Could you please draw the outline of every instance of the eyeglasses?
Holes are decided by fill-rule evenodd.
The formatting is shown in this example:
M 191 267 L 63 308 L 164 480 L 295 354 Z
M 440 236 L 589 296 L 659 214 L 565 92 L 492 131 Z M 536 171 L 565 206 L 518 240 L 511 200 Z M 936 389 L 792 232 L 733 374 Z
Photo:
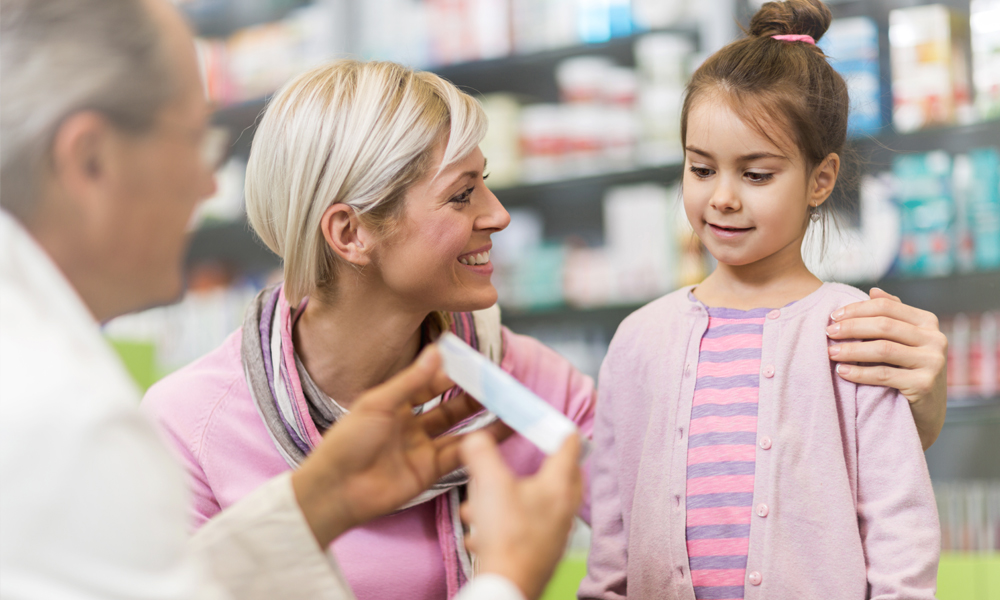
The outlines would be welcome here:
M 226 128 L 221 126 L 209 126 L 205 131 L 200 144 L 200 157 L 204 166 L 208 169 L 213 172 L 217 171 L 228 157 L 230 149 L 229 144 L 231 137 L 230 131 Z

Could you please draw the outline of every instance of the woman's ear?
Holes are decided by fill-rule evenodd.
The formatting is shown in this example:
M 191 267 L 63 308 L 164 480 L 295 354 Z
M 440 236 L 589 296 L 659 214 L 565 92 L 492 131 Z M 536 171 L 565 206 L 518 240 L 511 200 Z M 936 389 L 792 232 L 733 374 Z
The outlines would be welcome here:
M 835 153 L 831 153 L 814 169 L 809 184 L 809 204 L 813 206 L 818 206 L 824 203 L 828 199 L 834 188 L 839 174 L 840 164 L 840 159 L 839 155 Z
M 337 203 L 328 207 L 321 218 L 321 229 L 327 245 L 333 252 L 348 263 L 361 267 L 365 266 L 371 261 L 370 252 L 373 240 L 371 235 L 368 231 L 360 222 L 354 209 L 344 203 Z

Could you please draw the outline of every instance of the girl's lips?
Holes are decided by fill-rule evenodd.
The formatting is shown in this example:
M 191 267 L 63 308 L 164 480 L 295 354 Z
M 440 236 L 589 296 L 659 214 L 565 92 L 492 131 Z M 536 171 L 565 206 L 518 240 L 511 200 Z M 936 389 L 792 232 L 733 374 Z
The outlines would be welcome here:
M 715 236 L 724 239 L 735 239 L 751 231 L 754 228 L 728 228 L 720 227 L 710 223 L 708 223 L 709 228 Z

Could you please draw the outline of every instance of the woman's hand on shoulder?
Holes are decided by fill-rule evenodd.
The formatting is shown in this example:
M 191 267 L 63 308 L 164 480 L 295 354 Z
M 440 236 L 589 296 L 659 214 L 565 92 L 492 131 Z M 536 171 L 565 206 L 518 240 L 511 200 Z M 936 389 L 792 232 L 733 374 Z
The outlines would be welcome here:
M 831 324 L 826 331 L 832 340 L 862 340 L 830 345 L 830 359 L 839 362 L 837 372 L 844 379 L 856 383 L 896 388 L 907 398 L 924 448 L 928 448 L 936 439 L 944 424 L 947 398 L 946 367 L 947 341 L 934 314 L 902 303 L 900 299 L 877 288 L 872 288 L 869 300 L 848 305 L 834 312 Z M 881 363 L 866 367 L 848 363 Z

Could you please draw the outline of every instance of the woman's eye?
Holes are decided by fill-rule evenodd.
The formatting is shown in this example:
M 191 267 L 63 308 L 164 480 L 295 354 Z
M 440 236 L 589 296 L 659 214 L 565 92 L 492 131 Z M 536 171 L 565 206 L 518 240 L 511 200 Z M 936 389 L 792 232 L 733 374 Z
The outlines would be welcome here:
M 470 187 L 460 194 L 452 198 L 450 202 L 461 204 L 466 204 L 470 202 L 470 197 L 475 188 L 474 187 Z
M 697 177 L 702 178 L 706 178 L 712 175 L 713 171 L 711 169 L 700 167 L 692 166 L 688 169 Z
M 773 174 L 769 173 L 746 172 L 745 175 L 751 182 L 756 183 L 760 183 L 765 182 L 773 178 Z

